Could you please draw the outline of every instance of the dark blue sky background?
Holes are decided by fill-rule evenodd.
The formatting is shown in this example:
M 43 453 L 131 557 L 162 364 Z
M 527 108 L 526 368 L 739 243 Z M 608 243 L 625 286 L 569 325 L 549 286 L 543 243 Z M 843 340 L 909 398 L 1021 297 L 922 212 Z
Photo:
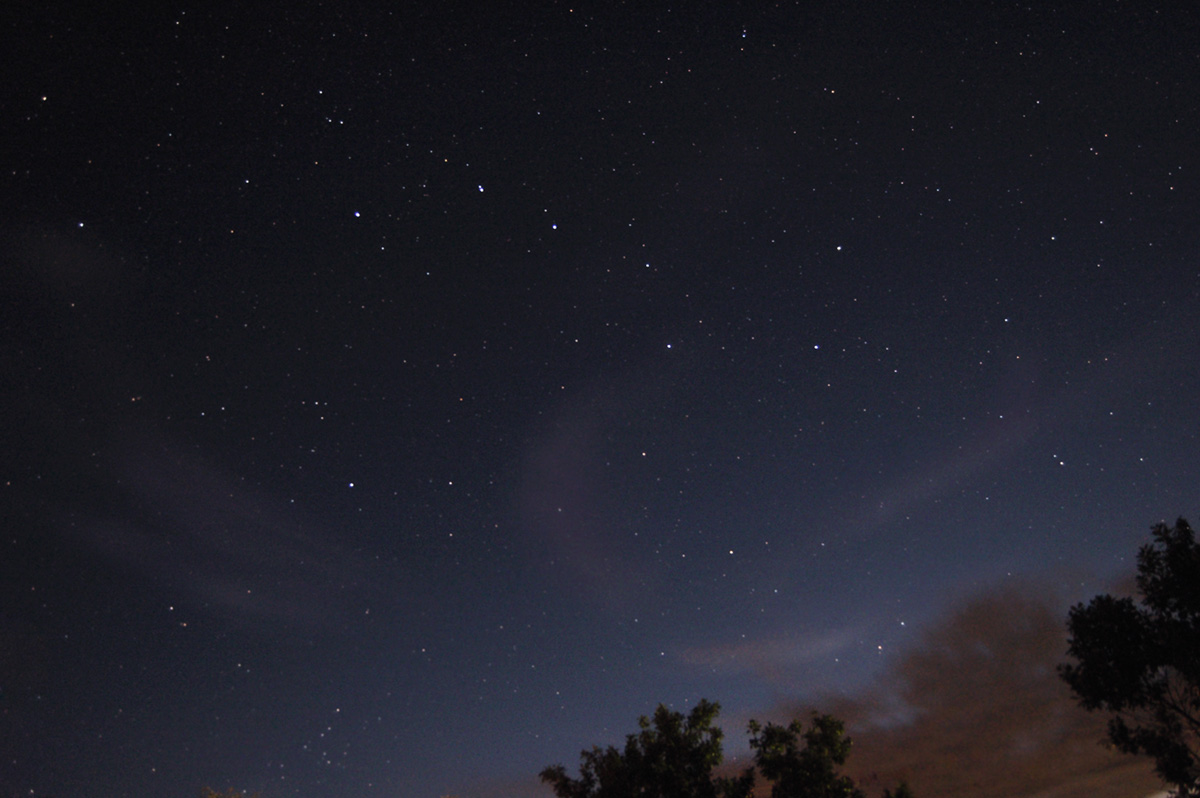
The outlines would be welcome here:
M 0 789 L 58 796 L 196 796 L 204 783 L 308 797 L 534 794 L 540 768 L 621 736 L 660 701 L 682 710 L 703 696 L 720 701 L 732 726 L 780 700 L 858 689 L 955 601 L 1008 580 L 1035 578 L 1082 599 L 1127 574 L 1152 522 L 1197 514 L 1198 79 L 1195 14 L 1175 4 L 1022 4 L 997 1 L 965 4 L 864 3 L 490 6 L 426 3 L 380 7 L 164 5 L 146 13 L 80 13 L 24 4 L 4 12 L 2 295 Z

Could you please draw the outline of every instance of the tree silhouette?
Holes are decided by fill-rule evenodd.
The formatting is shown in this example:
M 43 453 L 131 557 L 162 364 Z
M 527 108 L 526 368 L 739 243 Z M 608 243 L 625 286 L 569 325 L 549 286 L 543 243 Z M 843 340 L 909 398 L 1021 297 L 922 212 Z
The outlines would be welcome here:
M 751 746 L 755 753 L 755 760 L 762 775 L 772 783 L 771 798 L 865 798 L 865 794 L 849 777 L 839 774 L 837 768 L 845 763 L 850 751 L 851 741 L 845 734 L 843 723 L 830 715 L 814 715 L 810 728 L 806 732 L 798 719 L 785 727 L 772 724 L 763 727 L 754 721 L 750 721 Z
M 1129 597 L 1097 596 L 1087 605 L 1078 604 L 1068 613 L 1069 653 L 1077 662 L 1059 665 L 1059 675 L 1072 689 L 1083 708 L 1109 712 L 1108 737 L 1121 752 L 1152 756 L 1158 776 L 1176 788 L 1178 796 L 1200 796 L 1200 571 L 1200 551 L 1188 522 L 1180 517 L 1172 528 L 1161 522 L 1153 528 L 1154 542 L 1139 549 L 1137 585 L 1141 598 L 1140 606 Z
M 754 774 L 748 772 L 737 778 L 714 778 L 712 773 L 722 760 L 722 730 L 712 724 L 719 711 L 719 704 L 701 700 L 687 716 L 659 705 L 652 720 L 643 716 L 639 720 L 640 732 L 627 736 L 624 749 L 594 747 L 581 753 L 580 779 L 569 778 L 563 765 L 548 766 L 539 777 L 552 786 L 558 798 L 626 798 L 631 795 L 653 798 L 749 798 Z
M 546 768 L 539 776 L 562 798 L 750 798 L 754 791 L 755 768 L 748 768 L 736 777 L 715 777 L 712 773 L 722 760 L 721 730 L 713 725 L 720 706 L 702 699 L 687 717 L 660 704 L 652 719 L 639 718 L 640 733 L 628 735 L 624 749 L 594 747 L 581 753 L 580 778 L 570 778 L 561 764 Z M 751 744 L 757 769 L 772 784 L 771 798 L 866 798 L 851 779 L 837 772 L 849 754 L 851 743 L 840 720 L 828 715 L 815 715 L 807 732 L 799 721 L 783 726 L 750 722 Z M 914 798 L 904 783 L 893 793 L 885 791 L 884 798 Z

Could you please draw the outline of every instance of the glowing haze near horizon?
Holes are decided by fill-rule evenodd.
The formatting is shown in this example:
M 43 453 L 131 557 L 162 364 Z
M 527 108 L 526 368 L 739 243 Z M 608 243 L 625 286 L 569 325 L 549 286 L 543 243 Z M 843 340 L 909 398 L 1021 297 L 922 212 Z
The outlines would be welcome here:
M 196 796 L 203 784 L 306 797 L 544 794 L 535 773 L 591 744 L 617 741 L 660 701 L 683 710 L 702 697 L 721 701 L 733 747 L 745 718 L 783 703 L 864 690 L 935 622 L 981 590 L 1035 582 L 1073 601 L 1125 579 L 1152 522 L 1197 514 L 1197 72 L 1194 11 L 1103 3 L 1078 10 L 1000 2 L 910 6 L 879 2 L 627 7 L 545 4 L 533 9 L 263 7 L 164 6 L 138 16 L 29 9 L 8 16 L 3 238 L 3 609 L 0 624 L 0 791 L 70 796 Z

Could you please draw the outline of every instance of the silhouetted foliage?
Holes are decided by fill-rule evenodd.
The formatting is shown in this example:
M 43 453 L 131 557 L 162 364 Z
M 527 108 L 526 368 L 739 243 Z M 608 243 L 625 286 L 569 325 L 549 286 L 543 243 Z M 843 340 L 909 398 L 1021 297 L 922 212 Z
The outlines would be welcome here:
M 712 773 L 722 760 L 721 730 L 712 725 L 720 705 L 701 700 L 687 717 L 660 704 L 652 719 L 639 718 L 640 733 L 627 736 L 623 751 L 611 746 L 582 751 L 579 779 L 570 778 L 561 764 L 542 770 L 540 778 L 551 785 L 559 798 L 751 798 L 756 770 L 749 767 L 736 777 L 715 777 Z M 850 778 L 837 772 L 849 754 L 851 743 L 841 722 L 830 715 L 815 715 L 807 732 L 798 720 L 787 726 L 748 724 L 755 763 L 764 778 L 772 782 L 771 798 L 866 798 Z M 885 791 L 884 798 L 913 798 L 911 790 L 902 783 L 895 792 Z
M 1078 604 L 1069 611 L 1069 653 L 1078 662 L 1059 665 L 1059 673 L 1086 709 L 1112 712 L 1108 727 L 1109 740 L 1121 751 L 1153 757 L 1157 775 L 1175 787 L 1179 796 L 1200 796 L 1200 571 L 1200 551 L 1188 522 L 1180 517 L 1172 528 L 1160 523 L 1153 528 L 1154 541 L 1139 550 L 1137 584 L 1142 601 L 1099 594 L 1087 605 Z
M 838 773 L 837 768 L 845 763 L 851 749 L 851 739 L 846 736 L 843 723 L 830 715 L 814 715 L 810 728 L 806 732 L 798 719 L 785 727 L 772 724 L 763 727 L 754 721 L 750 721 L 751 747 L 755 752 L 755 761 L 762 775 L 772 783 L 771 798 L 865 798 L 865 794 L 847 777 Z
M 660 798 L 749 798 L 754 776 L 749 772 L 737 778 L 714 778 L 712 772 L 722 760 L 722 730 L 712 725 L 720 706 L 702 699 L 687 717 L 660 704 L 651 720 L 643 716 L 639 719 L 640 733 L 627 735 L 623 752 L 612 746 L 603 749 L 597 746 L 581 752 L 580 779 L 570 778 L 562 765 L 548 767 L 541 772 L 540 779 L 551 785 L 558 798 L 627 798 L 633 795 Z

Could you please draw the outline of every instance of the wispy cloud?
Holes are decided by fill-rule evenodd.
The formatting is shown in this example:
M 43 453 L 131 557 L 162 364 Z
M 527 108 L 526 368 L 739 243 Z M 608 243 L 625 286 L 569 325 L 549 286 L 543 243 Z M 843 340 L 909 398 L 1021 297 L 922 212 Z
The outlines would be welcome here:
M 202 460 L 159 438 L 142 437 L 125 445 L 115 465 L 126 494 L 103 515 L 78 516 L 68 513 L 61 526 L 92 549 L 129 570 L 202 608 L 220 610 L 239 623 L 262 626 L 323 627 L 369 611 L 372 599 L 385 595 L 399 581 L 384 574 L 384 566 L 359 554 L 304 511 L 283 500 L 252 489 Z M 401 583 L 410 586 L 415 607 L 429 591 L 421 588 L 420 575 L 412 572 Z
M 720 673 L 749 672 L 776 688 L 795 684 L 797 675 L 804 667 L 820 660 L 830 660 L 853 645 L 860 635 L 856 628 L 844 628 L 811 634 L 786 633 L 771 637 L 716 643 L 686 648 L 679 652 L 679 658 L 684 664 L 708 668 Z

